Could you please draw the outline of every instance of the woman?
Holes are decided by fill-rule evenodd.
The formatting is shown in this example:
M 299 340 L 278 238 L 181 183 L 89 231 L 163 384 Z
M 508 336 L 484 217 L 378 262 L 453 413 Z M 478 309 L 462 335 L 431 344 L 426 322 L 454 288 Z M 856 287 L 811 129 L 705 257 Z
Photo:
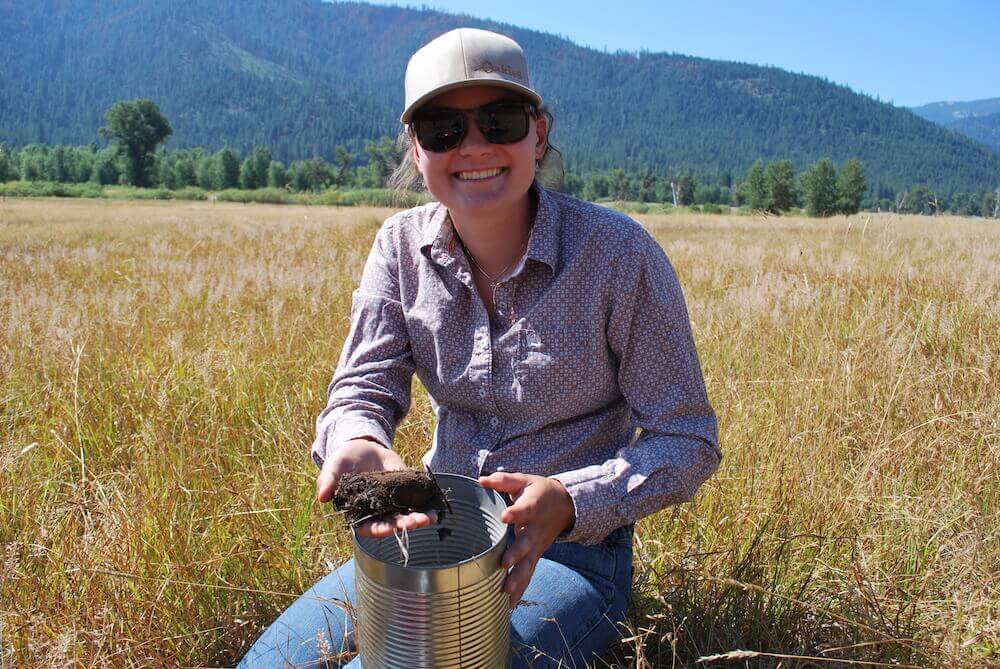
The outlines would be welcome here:
M 438 418 L 433 446 L 423 459 L 436 471 L 469 475 L 514 500 L 502 519 L 516 528 L 516 536 L 502 560 L 510 570 L 504 585 L 512 607 L 512 665 L 517 666 L 582 666 L 613 645 L 631 600 L 631 538 L 635 520 L 690 497 L 719 464 L 715 418 L 707 398 L 681 290 L 663 250 L 638 224 L 623 215 L 544 189 L 534 178 L 547 153 L 551 116 L 540 110 L 541 98 L 531 86 L 524 53 L 510 38 L 482 30 L 458 29 L 437 38 L 413 55 L 407 67 L 404 122 L 410 160 L 437 202 L 390 217 L 378 233 L 353 304 L 351 326 L 311 453 L 321 469 L 316 485 L 319 501 L 329 501 L 343 473 L 405 467 L 391 447 L 395 428 L 409 409 L 411 376 L 415 371 L 432 397 Z M 351 620 L 329 599 L 355 600 L 353 560 L 330 574 L 287 610 L 255 643 L 242 666 L 316 666 L 353 644 Z M 378 537 L 427 525 L 435 519 L 416 513 L 366 525 L 360 531 Z

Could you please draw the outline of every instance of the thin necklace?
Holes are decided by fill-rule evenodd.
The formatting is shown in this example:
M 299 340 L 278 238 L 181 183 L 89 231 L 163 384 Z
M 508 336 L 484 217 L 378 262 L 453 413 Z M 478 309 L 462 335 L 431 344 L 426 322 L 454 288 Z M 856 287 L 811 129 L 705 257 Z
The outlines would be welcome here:
M 491 290 L 492 303 L 496 306 L 496 292 L 503 278 L 522 258 L 527 248 L 527 239 L 524 243 L 513 261 L 497 274 L 497 278 L 495 278 L 485 271 L 479 264 L 459 236 L 460 243 L 463 249 L 474 268 L 478 270 L 489 282 Z

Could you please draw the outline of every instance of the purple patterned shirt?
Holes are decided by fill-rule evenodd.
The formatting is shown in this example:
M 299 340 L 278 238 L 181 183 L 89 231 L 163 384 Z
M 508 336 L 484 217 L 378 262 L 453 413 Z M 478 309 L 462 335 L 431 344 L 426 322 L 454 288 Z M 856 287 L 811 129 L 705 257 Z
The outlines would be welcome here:
M 496 292 L 496 313 L 490 316 L 476 290 L 470 268 L 444 205 L 433 203 L 391 216 L 378 232 L 353 301 L 351 327 L 329 390 L 329 404 L 319 417 L 312 452 L 317 465 L 346 440 L 367 435 L 390 448 L 396 427 L 408 411 L 414 370 L 429 393 L 438 419 L 432 446 L 423 459 L 435 470 L 476 477 L 500 470 L 551 476 L 563 482 L 574 502 L 577 521 L 562 539 L 595 544 L 615 529 L 670 505 L 687 501 L 720 464 L 716 419 L 708 400 L 680 284 L 663 250 L 641 225 L 622 214 L 545 189 L 534 184 L 537 210 L 524 263 Z

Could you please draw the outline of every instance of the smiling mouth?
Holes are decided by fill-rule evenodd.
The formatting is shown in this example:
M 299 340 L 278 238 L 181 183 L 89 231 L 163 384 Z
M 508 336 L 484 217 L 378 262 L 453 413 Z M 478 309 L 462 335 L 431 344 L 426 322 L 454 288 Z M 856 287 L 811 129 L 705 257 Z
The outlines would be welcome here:
M 504 167 L 498 167 L 489 169 L 464 171 L 457 172 L 455 176 L 460 180 L 467 181 L 478 181 L 492 178 L 498 176 L 508 169 Z

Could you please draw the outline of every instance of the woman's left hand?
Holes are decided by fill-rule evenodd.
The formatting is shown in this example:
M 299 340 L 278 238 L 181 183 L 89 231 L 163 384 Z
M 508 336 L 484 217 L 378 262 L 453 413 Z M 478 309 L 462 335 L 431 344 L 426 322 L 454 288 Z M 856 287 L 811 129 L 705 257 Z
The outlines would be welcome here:
M 502 514 L 501 521 L 514 525 L 516 537 L 503 556 L 502 563 L 505 568 L 512 568 L 505 580 L 504 589 L 509 595 L 511 608 L 516 607 L 529 583 L 539 559 L 561 533 L 572 525 L 575 519 L 575 508 L 572 499 L 563 484 L 558 480 L 536 475 L 498 472 L 478 479 L 481 485 L 499 492 L 507 493 L 513 502 Z

